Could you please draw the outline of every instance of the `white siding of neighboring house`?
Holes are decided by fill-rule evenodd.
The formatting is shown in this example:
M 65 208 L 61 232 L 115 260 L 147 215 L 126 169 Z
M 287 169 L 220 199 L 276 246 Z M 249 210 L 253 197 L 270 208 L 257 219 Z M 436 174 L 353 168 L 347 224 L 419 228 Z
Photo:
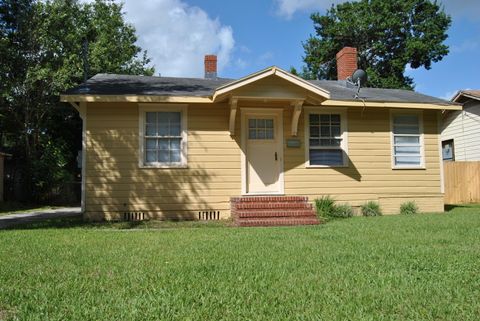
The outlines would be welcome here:
M 464 104 L 464 111 L 454 111 L 450 112 L 444 117 L 443 121 L 441 139 L 443 141 L 453 139 L 454 141 L 454 145 L 455 161 L 480 161 L 480 101 L 472 100 Z

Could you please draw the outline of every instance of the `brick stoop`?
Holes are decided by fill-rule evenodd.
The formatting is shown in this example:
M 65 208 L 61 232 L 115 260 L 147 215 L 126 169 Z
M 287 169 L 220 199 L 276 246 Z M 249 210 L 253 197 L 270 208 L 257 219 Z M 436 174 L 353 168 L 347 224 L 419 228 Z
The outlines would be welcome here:
M 311 204 L 308 201 L 308 197 L 298 196 L 246 196 L 244 197 L 237 197 L 231 198 L 231 214 L 237 226 L 276 226 L 299 225 L 315 225 L 320 223 Z

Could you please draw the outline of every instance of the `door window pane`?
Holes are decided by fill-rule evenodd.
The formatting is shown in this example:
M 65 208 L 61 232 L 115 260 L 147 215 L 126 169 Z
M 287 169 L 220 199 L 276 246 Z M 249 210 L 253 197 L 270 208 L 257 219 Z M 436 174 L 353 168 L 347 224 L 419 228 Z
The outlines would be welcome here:
M 266 137 L 264 138 L 268 139 L 272 139 L 274 138 L 273 133 L 273 129 L 267 129 L 266 132 Z
M 261 140 L 268 139 L 274 139 L 274 120 L 270 118 L 258 118 L 256 119 L 248 119 L 249 130 L 248 133 L 248 139 L 257 139 Z
M 265 139 L 265 129 L 257 129 L 257 139 Z

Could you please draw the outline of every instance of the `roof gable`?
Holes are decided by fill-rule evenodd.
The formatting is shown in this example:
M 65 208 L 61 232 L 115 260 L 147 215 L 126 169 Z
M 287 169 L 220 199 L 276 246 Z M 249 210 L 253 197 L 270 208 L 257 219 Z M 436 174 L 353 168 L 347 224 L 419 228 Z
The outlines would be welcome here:
M 309 91 L 326 99 L 330 99 L 330 93 L 326 90 L 314 84 L 294 75 L 275 66 L 273 66 L 258 72 L 254 73 L 235 81 L 228 83 L 217 88 L 213 96 L 213 101 L 215 101 L 220 97 L 227 95 L 233 91 L 254 83 L 258 82 L 269 77 L 275 76 L 280 78 L 293 84 L 299 87 Z
M 480 101 L 480 90 L 461 90 L 456 93 L 456 94 L 452 99 L 451 101 L 461 103 L 463 103 L 471 99 Z

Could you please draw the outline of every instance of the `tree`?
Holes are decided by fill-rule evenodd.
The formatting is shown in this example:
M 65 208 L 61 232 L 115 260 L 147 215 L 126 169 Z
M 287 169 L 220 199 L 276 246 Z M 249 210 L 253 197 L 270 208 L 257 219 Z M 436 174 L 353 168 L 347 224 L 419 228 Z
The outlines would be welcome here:
M 146 67 L 149 62 L 146 54 L 135 44 L 136 40 L 135 29 L 124 21 L 121 4 L 98 0 L 90 4 L 79 3 L 75 0 L 55 0 L 51 1 L 29 0 L 1 0 L 0 5 L 0 114 L 0 144 L 13 153 L 17 173 L 20 177 L 25 198 L 31 201 L 40 201 L 54 188 L 71 177 L 74 169 L 76 152 L 81 146 L 81 122 L 72 107 L 59 101 L 59 95 L 68 88 L 81 84 L 83 77 L 82 44 L 88 40 L 88 64 L 90 68 L 89 76 L 102 72 L 153 75 L 153 68 Z
M 304 43 L 306 70 L 309 75 L 317 75 L 322 79 L 336 79 L 336 67 L 335 54 L 345 46 L 357 47 L 359 57 L 359 67 L 367 71 L 369 78 L 369 86 L 384 88 L 414 88 L 413 78 L 404 75 L 407 65 L 415 69 L 423 66 L 427 69 L 431 68 L 432 63 L 440 61 L 449 52 L 448 47 L 444 42 L 448 36 L 446 32 L 451 23 L 451 19 L 435 1 L 423 0 L 361 0 L 357 2 L 347 2 L 333 6 L 323 16 L 316 12 L 311 16 L 317 36 L 312 36 Z

